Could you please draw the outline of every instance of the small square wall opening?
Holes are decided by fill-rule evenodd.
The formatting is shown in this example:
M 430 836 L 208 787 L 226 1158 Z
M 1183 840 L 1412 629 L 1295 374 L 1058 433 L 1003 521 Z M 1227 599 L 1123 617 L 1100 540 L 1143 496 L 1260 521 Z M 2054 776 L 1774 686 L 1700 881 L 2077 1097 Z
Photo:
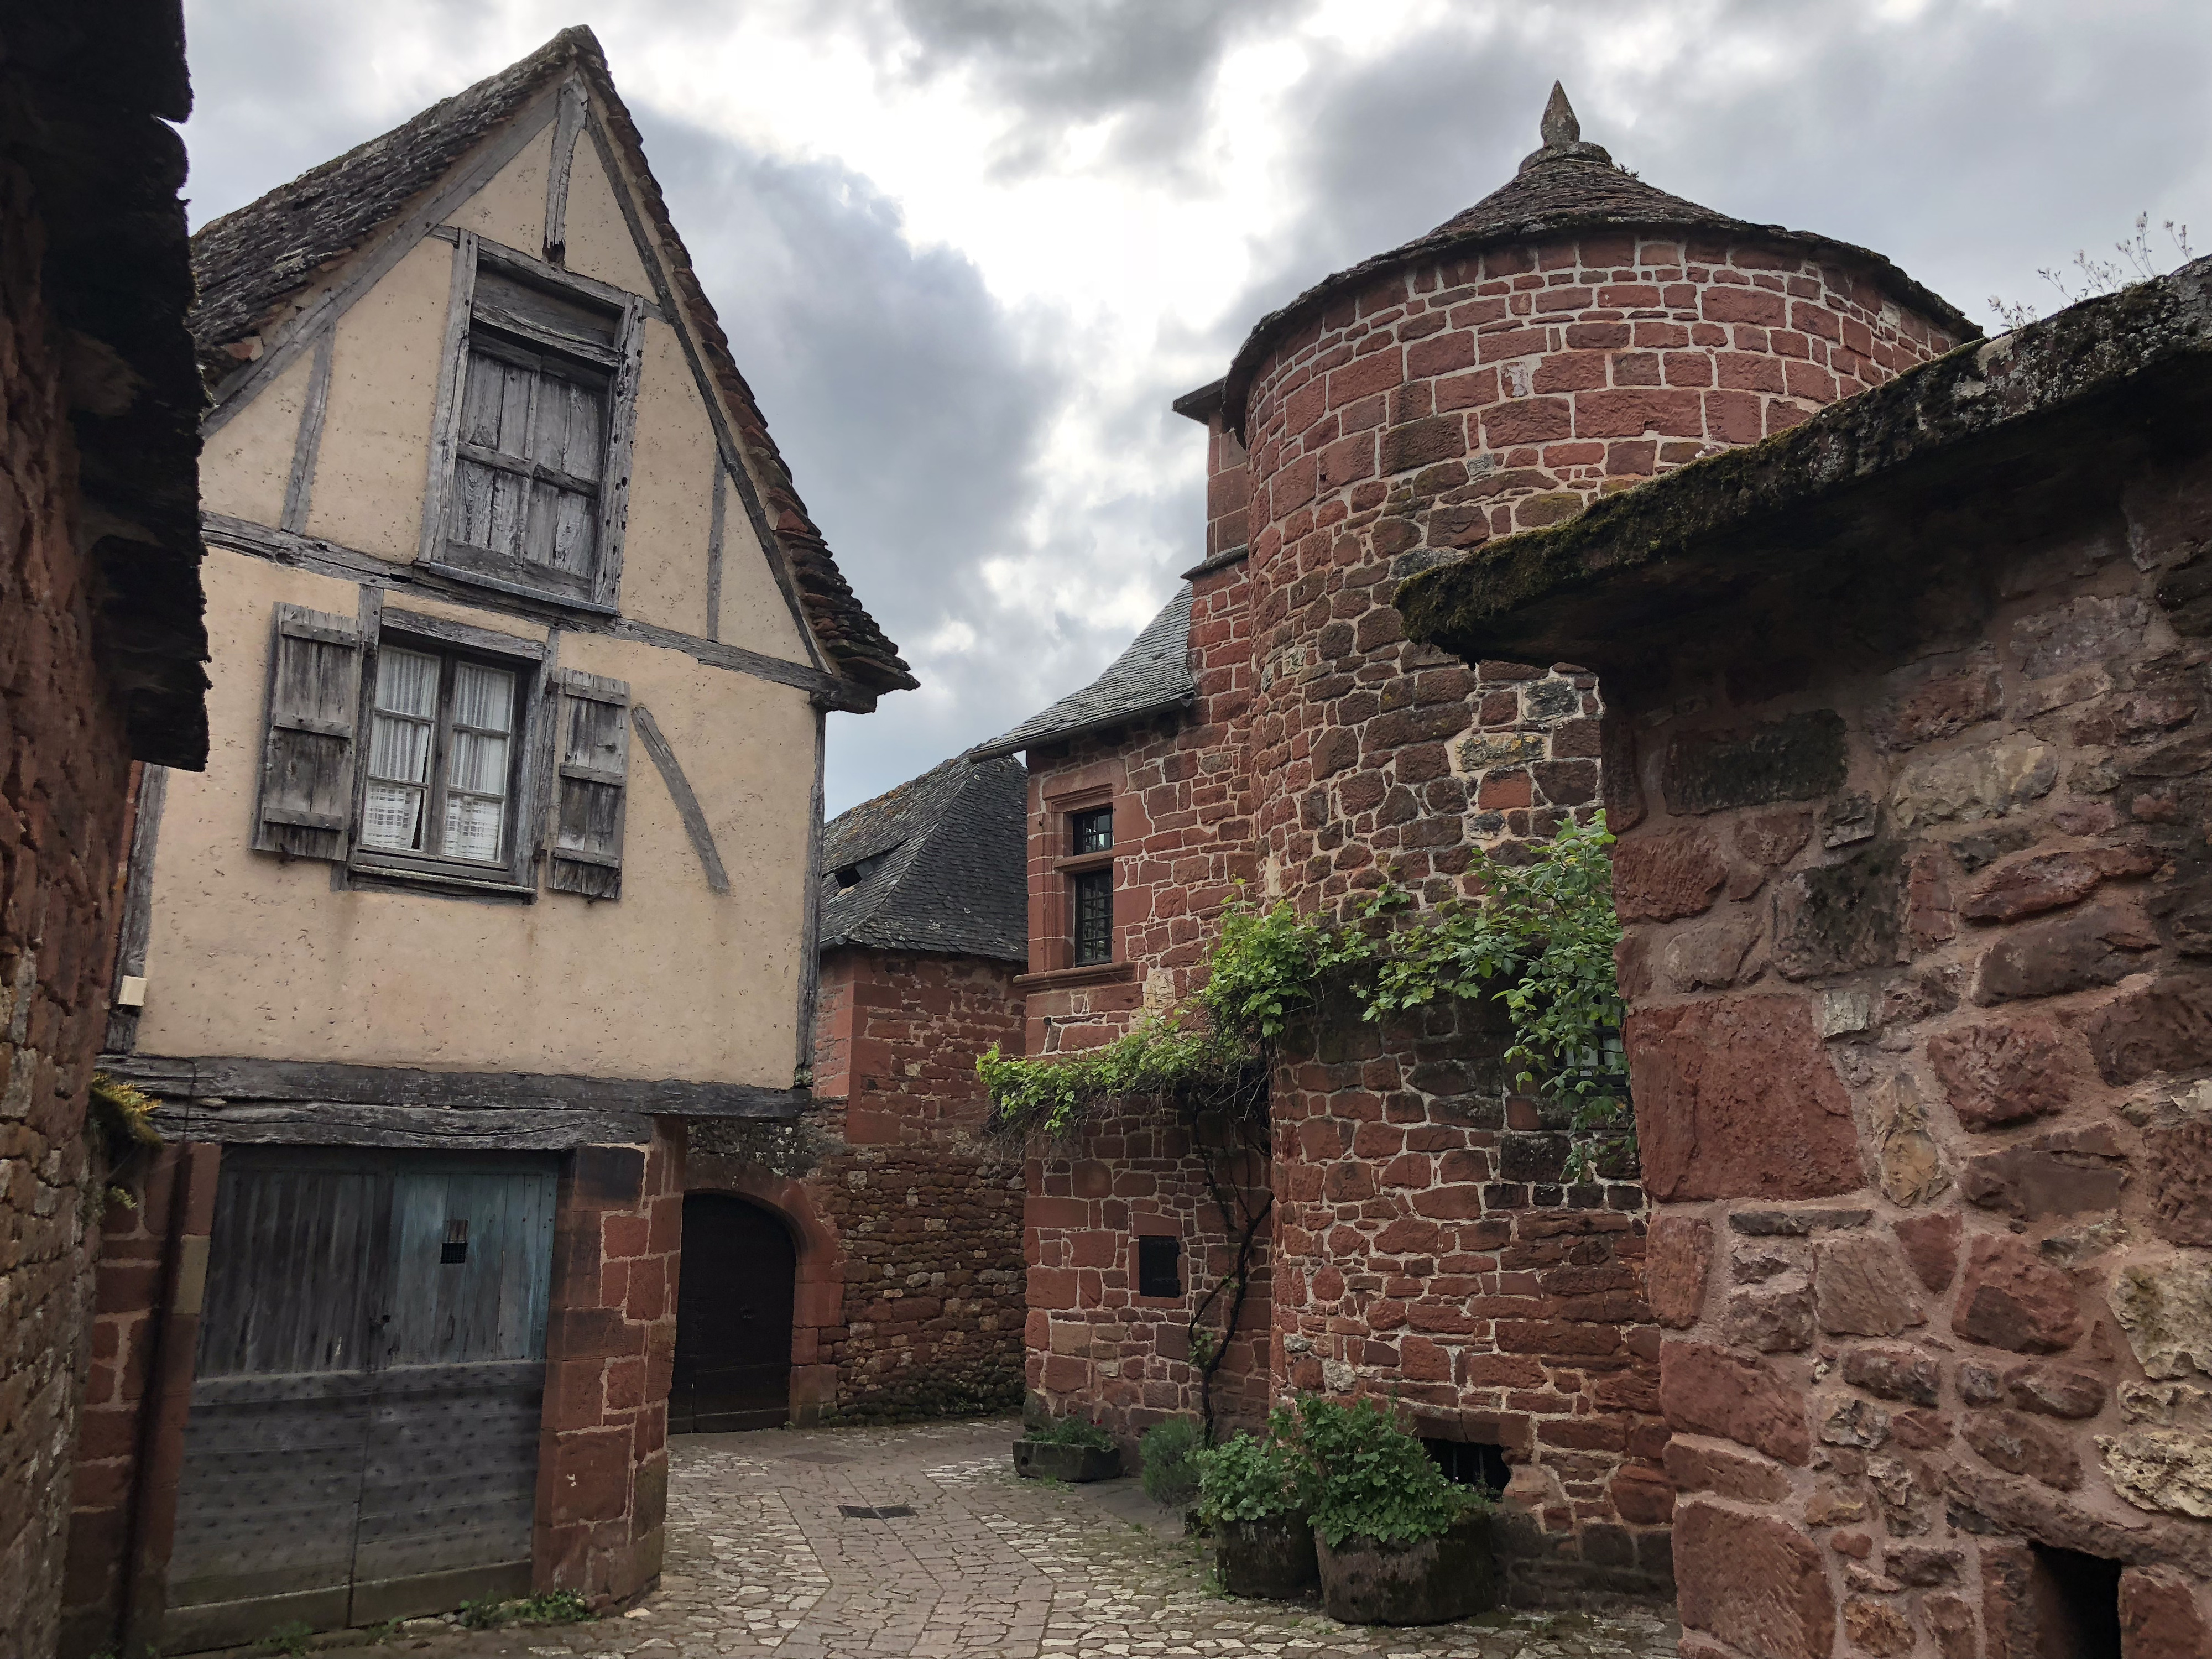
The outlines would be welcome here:
M 2122 1659 L 2123 1650 L 2118 1599 L 2122 1563 L 2055 1547 L 2033 1543 L 2033 1566 L 2027 1587 L 2028 1612 L 2039 1644 L 2032 1659 Z
M 1138 1237 L 1138 1294 L 1147 1297 L 1177 1297 L 1183 1294 L 1180 1267 L 1181 1240 L 1172 1236 L 1149 1236 Z
M 1504 1492 L 1510 1476 L 1502 1446 L 1483 1442 L 1424 1437 L 1422 1443 L 1429 1456 L 1451 1482 L 1458 1485 L 1483 1487 L 1494 1495 Z

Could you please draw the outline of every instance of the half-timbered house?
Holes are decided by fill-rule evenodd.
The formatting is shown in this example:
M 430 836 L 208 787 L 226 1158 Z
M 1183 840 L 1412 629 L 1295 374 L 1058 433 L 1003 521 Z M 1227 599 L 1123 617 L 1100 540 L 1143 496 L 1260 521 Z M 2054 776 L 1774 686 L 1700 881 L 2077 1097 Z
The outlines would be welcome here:
M 797 1118 L 811 1057 L 823 715 L 915 683 L 848 586 L 798 497 L 699 283 L 593 38 L 571 29 L 535 55 L 199 232 L 198 342 L 212 396 L 204 466 L 212 747 L 204 775 L 149 773 L 139 802 L 108 1066 L 158 1095 L 169 1147 L 118 1236 L 78 1492 L 83 1550 L 106 1562 L 71 1629 L 173 1650 L 246 1639 L 279 1624 L 355 1625 L 556 1586 L 622 1597 L 659 1572 L 687 1123 Z

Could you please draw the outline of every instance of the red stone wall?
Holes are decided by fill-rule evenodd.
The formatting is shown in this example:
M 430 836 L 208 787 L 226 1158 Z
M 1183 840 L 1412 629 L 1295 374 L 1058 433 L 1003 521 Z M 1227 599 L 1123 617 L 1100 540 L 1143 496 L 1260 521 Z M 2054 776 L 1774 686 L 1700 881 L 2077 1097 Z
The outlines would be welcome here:
M 94 574 L 78 550 L 76 452 L 69 422 L 58 334 L 40 289 L 46 241 L 24 173 L 0 162 L 0 398 L 5 398 L 5 446 L 0 446 L 0 1652 L 46 1653 L 56 1641 L 91 1278 L 90 1188 L 98 1184 L 83 1135 L 87 1086 L 106 1018 L 109 963 L 130 763 L 122 710 L 94 654 Z
M 839 948 L 824 956 L 817 1029 L 814 1105 L 798 1126 L 695 1125 L 689 1189 L 735 1191 L 782 1214 L 799 1249 L 793 1352 L 793 1419 L 876 1421 L 1014 1408 L 1022 1395 L 1021 1158 L 981 1133 L 988 1105 L 975 1071 L 975 1058 L 996 1042 L 1007 1053 L 1021 1053 L 1023 1008 L 1016 964 L 975 958 Z
M 1381 1030 L 1351 1021 L 1324 1032 L 1317 1050 L 1279 1068 L 1275 1097 L 1278 1249 L 1274 1284 L 1277 1376 L 1297 1391 L 1376 1395 L 1407 1407 L 1424 1437 L 1500 1446 L 1514 1472 L 1510 1492 L 1520 1515 L 1510 1538 L 1516 1596 L 1559 1584 L 1637 1591 L 1666 1588 L 1670 1491 L 1660 1466 L 1666 1434 L 1656 1412 L 1658 1336 L 1643 1298 L 1643 1196 L 1632 1179 L 1562 1184 L 1567 1144 L 1558 1115 L 1513 1093 L 1500 1054 L 1507 1040 L 1485 1004 L 1435 1011 L 1425 1022 Z
M 595 1600 L 626 1597 L 648 1586 L 661 1571 L 667 1486 L 667 1419 L 682 1226 L 684 1150 L 682 1121 L 658 1118 L 649 1146 L 581 1146 L 565 1161 L 557 1195 L 544 1423 L 540 1444 L 534 1560 L 537 1589 L 572 1588 Z
M 2126 1659 L 2178 1659 L 2212 1645 L 2212 738 L 2203 550 L 2212 534 L 2212 465 L 2101 483 L 2078 525 L 1996 523 L 1929 547 L 1926 592 L 1896 599 L 1928 643 L 1856 664 L 1838 657 L 1875 632 L 1813 619 L 1757 657 L 1726 642 L 1768 637 L 1721 618 L 1704 648 L 1717 666 L 1643 690 L 1625 713 L 1639 742 L 1618 778 L 1627 828 L 1616 862 L 1631 1065 L 1650 1194 L 1650 1300 L 1665 1339 L 1660 1401 L 1670 1429 L 1685 1655 L 2018 1659 L 2068 1650 L 2050 1547 L 2115 1562 Z M 1881 589 L 1850 596 L 1874 617 Z
M 1267 1336 L 1272 1287 L 1269 1226 L 1262 1223 L 1248 1260 L 1247 1296 L 1231 1331 L 1233 1293 L 1224 1291 L 1198 1321 L 1210 1336 L 1194 1356 L 1191 1328 L 1206 1293 L 1235 1272 L 1244 1215 L 1264 1213 L 1268 1200 L 1268 1163 L 1210 1125 L 1218 1177 L 1232 1204 L 1226 1218 L 1208 1186 L 1193 1127 L 1169 1107 L 1135 1103 L 1087 1125 L 1076 1148 L 1048 1148 L 1029 1164 L 1024 1250 L 1028 1261 L 1027 1383 L 1032 1407 L 1053 1417 L 1079 1415 L 1105 1424 L 1132 1451 L 1143 1430 L 1170 1416 L 1200 1416 L 1206 1341 L 1223 1352 L 1212 1388 L 1215 1421 L 1222 1432 L 1257 1426 L 1266 1415 L 1271 1395 Z M 1181 1240 L 1181 1297 L 1139 1295 L 1136 1239 L 1151 1235 Z

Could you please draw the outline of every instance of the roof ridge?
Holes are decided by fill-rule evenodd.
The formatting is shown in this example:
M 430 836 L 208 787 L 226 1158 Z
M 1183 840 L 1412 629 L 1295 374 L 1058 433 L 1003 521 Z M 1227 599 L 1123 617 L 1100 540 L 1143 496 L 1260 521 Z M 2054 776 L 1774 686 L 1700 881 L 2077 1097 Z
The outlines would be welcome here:
M 562 29 L 535 52 L 206 225 L 191 239 L 194 265 L 203 292 L 191 321 L 204 374 L 211 381 L 264 355 L 259 336 L 283 307 L 327 270 L 362 258 L 410 207 L 422 201 L 562 73 L 573 70 L 586 80 L 604 133 L 619 152 L 627 179 L 610 182 L 631 193 L 660 245 L 658 253 L 672 301 L 682 309 L 726 414 L 739 459 L 809 627 L 841 674 L 873 694 L 918 685 L 903 658 L 852 591 L 798 491 L 673 222 L 637 130 L 592 29 L 580 24 Z

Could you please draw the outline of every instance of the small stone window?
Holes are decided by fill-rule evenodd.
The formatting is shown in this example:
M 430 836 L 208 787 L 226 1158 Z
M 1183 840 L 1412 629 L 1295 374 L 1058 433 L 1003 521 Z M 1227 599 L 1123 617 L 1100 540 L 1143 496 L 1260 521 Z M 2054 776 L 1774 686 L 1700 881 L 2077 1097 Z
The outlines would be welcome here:
M 1493 1443 L 1431 1437 L 1423 1439 L 1424 1449 L 1448 1480 L 1461 1486 L 1485 1488 L 1493 1495 L 1504 1492 L 1510 1476 L 1502 1446 Z
M 1110 963 L 1113 955 L 1112 890 L 1113 874 L 1111 866 L 1075 873 L 1071 878 L 1074 912 L 1074 963 L 1078 967 Z
M 1113 815 L 1110 806 L 1071 813 L 1072 855 L 1079 855 L 1109 851 L 1113 847 Z
M 1181 1239 L 1168 1236 L 1144 1236 L 1137 1239 L 1138 1273 L 1138 1293 L 1144 1297 L 1179 1297 L 1183 1294 L 1180 1267 Z

